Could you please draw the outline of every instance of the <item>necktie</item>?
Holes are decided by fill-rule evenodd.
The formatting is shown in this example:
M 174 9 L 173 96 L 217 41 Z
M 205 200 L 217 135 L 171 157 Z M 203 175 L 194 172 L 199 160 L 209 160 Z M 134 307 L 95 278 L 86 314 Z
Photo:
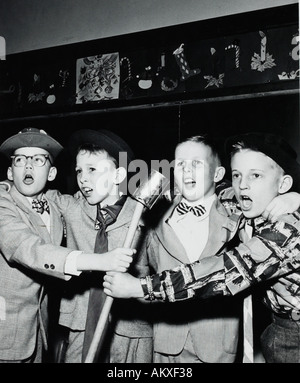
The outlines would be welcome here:
M 95 287 L 90 287 L 90 292 L 88 306 L 87 317 L 85 331 L 83 348 L 82 359 L 84 361 L 87 355 L 97 324 L 101 312 L 107 295 L 103 292 L 102 281 L 105 272 L 93 272 L 94 276 L 96 279 Z M 100 254 L 108 251 L 108 245 L 106 229 L 108 226 L 115 222 L 126 200 L 126 196 L 122 196 L 114 205 L 108 206 L 102 209 L 98 204 L 97 212 L 97 216 L 95 224 L 95 228 L 98 229 L 96 238 L 94 252 Z M 99 358 L 99 354 L 103 344 L 100 344 L 95 359 Z M 103 333 L 107 335 L 108 329 L 107 324 Z
M 176 209 L 179 215 L 181 215 L 185 214 L 189 212 L 192 212 L 195 216 L 199 217 L 205 213 L 206 211 L 205 207 L 201 205 L 193 206 L 191 206 L 185 203 L 186 202 L 181 202 L 177 205 Z
M 35 199 L 33 200 L 32 201 L 32 209 L 36 211 L 37 213 L 42 214 L 45 212 L 48 212 L 46 213 L 50 214 L 50 210 L 49 208 L 48 201 L 46 200 L 39 200 Z

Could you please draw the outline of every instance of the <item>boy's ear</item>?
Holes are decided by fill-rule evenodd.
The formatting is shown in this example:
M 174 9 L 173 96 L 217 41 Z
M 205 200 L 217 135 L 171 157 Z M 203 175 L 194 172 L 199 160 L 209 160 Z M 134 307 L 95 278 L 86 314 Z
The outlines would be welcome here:
M 57 172 L 57 168 L 52 166 L 49 170 L 48 177 L 48 181 L 52 181 L 56 178 Z
M 7 173 L 7 177 L 9 181 L 13 181 L 13 175 L 12 168 L 10 167 L 8 167 Z
M 214 182 L 216 183 L 222 180 L 224 176 L 226 171 L 224 167 L 222 166 L 220 166 L 216 168 L 214 178 Z
M 280 184 L 279 185 L 279 191 L 278 189 L 279 194 L 283 194 L 289 191 L 291 188 L 293 184 L 293 178 L 289 175 L 284 175 L 281 180 Z
M 116 185 L 121 184 L 124 179 L 126 178 L 127 172 L 125 168 L 124 167 L 120 167 L 116 169 L 115 183 Z

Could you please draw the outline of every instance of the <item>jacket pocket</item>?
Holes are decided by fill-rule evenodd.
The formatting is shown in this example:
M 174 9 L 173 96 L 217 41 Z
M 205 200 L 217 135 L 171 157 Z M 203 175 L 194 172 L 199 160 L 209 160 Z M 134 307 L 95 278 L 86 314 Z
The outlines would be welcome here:
M 223 338 L 223 346 L 225 351 L 230 354 L 236 354 L 237 350 L 239 334 L 239 319 L 237 318 L 224 318 L 223 327 L 224 325 Z
M 6 301 L 4 297 L 0 296 L 0 349 L 2 350 L 11 349 L 15 341 L 18 323 L 18 317 L 19 313 L 18 311 L 18 307 L 8 307 Z M 15 313 L 14 320 L 9 319 L 7 314 L 8 308 L 10 311 Z

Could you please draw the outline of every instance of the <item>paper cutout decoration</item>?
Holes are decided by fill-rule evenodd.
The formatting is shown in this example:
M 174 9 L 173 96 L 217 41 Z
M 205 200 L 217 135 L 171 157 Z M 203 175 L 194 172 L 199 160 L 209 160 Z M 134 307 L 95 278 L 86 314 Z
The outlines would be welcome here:
M 240 47 L 236 40 L 234 42 L 226 47 L 225 46 L 225 51 L 233 49 L 235 52 L 235 56 L 234 60 L 235 68 L 238 69 L 239 69 L 240 65 Z
M 264 32 L 260 31 L 259 32 L 259 33 L 261 37 L 261 50 L 260 55 L 256 53 L 254 53 L 254 55 L 251 59 L 251 68 L 252 70 L 256 70 L 262 73 L 265 69 L 269 69 L 276 65 L 272 56 L 268 53 L 266 53 L 266 50 L 267 38 Z
M 15 85 L 11 84 L 13 85 L 11 85 L 6 89 L 0 89 L 0 95 L 5 94 L 13 94 L 15 90 Z
M 69 78 L 70 74 L 68 70 L 62 70 L 62 68 L 59 72 L 59 76 L 61 80 L 61 83 L 60 85 L 63 89 L 66 85 L 67 79 Z
M 220 74 L 219 74 L 218 78 L 215 77 L 210 75 L 206 76 L 203 78 L 207 80 L 207 85 L 204 87 L 206 88 L 210 87 L 215 86 L 218 88 L 223 85 L 223 83 L 224 73 Z
M 293 35 L 291 42 L 292 46 L 296 45 L 289 53 L 290 58 L 293 62 L 295 61 L 299 61 L 299 50 L 300 46 L 299 41 L 300 41 L 299 30 L 298 33 Z M 278 76 L 279 80 L 286 80 L 295 79 L 300 77 L 300 69 L 293 69 L 291 70 L 290 68 L 277 75 Z
M 200 69 L 190 69 L 189 65 L 185 57 L 184 50 L 184 43 L 182 43 L 173 53 L 175 57 L 177 63 L 180 69 L 181 73 L 181 80 L 185 80 L 190 77 L 196 75 L 200 73 Z
M 149 66 L 145 67 L 144 71 L 140 74 L 136 75 L 136 77 L 138 80 L 138 86 L 142 89 L 148 89 L 152 87 L 153 79 L 157 74 L 158 73 L 153 74 L 152 68 L 149 64 Z
M 52 83 L 49 87 L 49 94 L 46 99 L 47 104 L 52 104 L 56 101 L 56 97 L 54 93 L 55 89 L 54 83 L 53 85 Z
M 163 92 L 168 92 L 172 91 L 177 88 L 178 84 L 178 83 L 177 79 L 174 79 L 170 77 L 166 68 L 166 57 L 164 52 L 162 52 L 161 55 L 161 63 L 158 69 L 159 76 L 160 80 L 160 84 L 161 90 L 165 91 Z
M 291 43 L 292 45 L 296 45 L 296 47 L 294 47 L 290 53 L 290 57 L 291 56 L 293 60 L 298 61 L 299 59 L 299 51 L 300 47 L 299 42 L 300 40 L 299 31 L 298 34 L 295 34 L 292 39 Z
M 46 95 L 46 93 L 45 91 L 41 89 L 41 77 L 40 75 L 35 73 L 33 76 L 33 79 L 32 90 L 28 95 L 28 101 L 29 103 L 33 103 L 38 102 L 43 100 Z
M 284 72 L 283 71 L 280 75 L 279 73 L 278 75 L 279 80 L 286 80 L 295 79 L 300 77 L 300 71 L 299 69 L 296 71 L 291 71 L 290 73 Z
M 94 101 L 117 99 L 119 96 L 120 74 L 119 54 L 117 53 L 112 53 L 108 54 L 102 54 L 79 59 L 77 60 L 76 75 L 76 103 L 79 104 L 87 102 Z
M 125 56 L 120 59 L 120 74 L 121 78 L 120 91 L 121 95 L 126 98 L 130 97 L 133 95 L 132 84 L 133 76 L 132 78 L 131 62 L 129 58 Z M 123 76 L 125 78 L 122 78 L 122 69 L 123 68 L 127 69 L 126 75 Z M 124 72 L 125 74 L 124 69 L 123 69 L 123 74 Z

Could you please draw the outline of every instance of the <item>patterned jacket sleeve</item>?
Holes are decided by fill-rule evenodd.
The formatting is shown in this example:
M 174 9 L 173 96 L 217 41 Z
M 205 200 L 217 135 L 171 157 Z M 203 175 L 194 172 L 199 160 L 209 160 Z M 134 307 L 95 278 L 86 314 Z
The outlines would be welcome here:
M 172 302 L 197 297 L 206 298 L 218 295 L 234 295 L 257 283 L 291 273 L 300 267 L 300 213 L 296 213 L 283 216 L 281 220 L 274 223 L 264 221 L 257 228 L 251 240 L 217 256 L 211 256 L 191 264 L 182 265 L 174 269 L 163 272 L 141 280 L 146 300 L 160 299 Z

